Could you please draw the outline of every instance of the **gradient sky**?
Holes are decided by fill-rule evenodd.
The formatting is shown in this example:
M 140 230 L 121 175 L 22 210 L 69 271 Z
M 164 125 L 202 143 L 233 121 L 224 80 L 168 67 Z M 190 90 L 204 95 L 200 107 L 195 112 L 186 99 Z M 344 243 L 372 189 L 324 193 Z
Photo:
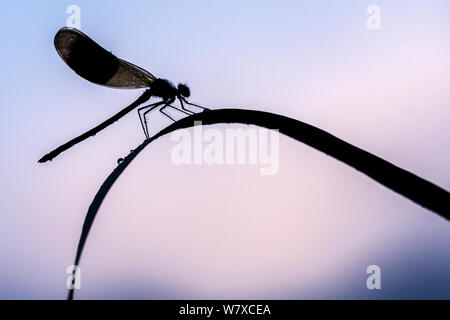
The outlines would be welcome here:
M 122 157 L 144 140 L 135 111 L 103 132 L 64 153 L 48 164 L 36 163 L 42 155 L 119 111 L 139 95 L 140 90 L 115 90 L 94 85 L 75 75 L 59 58 L 53 46 L 54 33 L 67 22 L 66 8 L 73 3 L 81 7 L 81 30 L 115 54 L 173 82 L 187 81 L 192 91 L 191 100 L 212 108 L 231 107 L 257 109 L 290 116 L 318 127 L 450 190 L 450 92 L 450 4 L 448 0 L 356 1 L 255 1 L 38 1 L 2 1 L 0 5 L 1 42 L 0 113 L 0 142 L 5 161 L 0 168 L 0 299 L 66 298 L 66 267 L 72 263 L 85 214 L 98 188 Z M 349 167 L 287 137 L 280 137 L 280 174 L 262 177 L 254 165 L 176 166 L 169 160 L 173 143 L 168 135 L 149 146 L 122 175 L 106 198 L 98 214 L 81 261 L 82 287 L 75 298 L 289 298 L 450 298 L 450 223 L 396 194 Z M 382 290 L 370 291 L 365 287 L 367 265 L 381 266 Z M 366 29 L 367 6 L 377 3 L 382 11 L 382 29 L 375 31 Z M 152 120 L 156 129 L 169 123 L 155 114 Z M 230 127 L 218 124 L 220 130 Z

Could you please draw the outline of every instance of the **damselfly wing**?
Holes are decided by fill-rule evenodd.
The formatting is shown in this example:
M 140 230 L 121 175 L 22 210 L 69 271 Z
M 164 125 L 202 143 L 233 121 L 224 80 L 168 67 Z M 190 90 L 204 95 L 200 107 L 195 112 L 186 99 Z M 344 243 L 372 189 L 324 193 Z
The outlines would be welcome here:
M 85 79 L 93 83 L 109 87 L 129 89 L 144 88 L 150 87 L 152 82 L 157 80 L 151 73 L 131 63 L 117 57 L 99 45 L 82 32 L 74 28 L 64 27 L 59 30 L 55 36 L 54 41 L 55 48 L 60 56 L 72 70 Z

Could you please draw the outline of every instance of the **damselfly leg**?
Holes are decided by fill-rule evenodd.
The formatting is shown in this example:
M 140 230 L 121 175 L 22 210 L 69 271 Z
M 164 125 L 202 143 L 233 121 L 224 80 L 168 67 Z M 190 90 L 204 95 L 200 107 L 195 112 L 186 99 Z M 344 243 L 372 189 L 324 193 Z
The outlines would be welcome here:
M 141 125 L 143 129 L 145 135 L 147 139 L 149 138 L 148 129 L 146 120 L 145 115 L 150 111 L 154 109 L 164 103 L 164 101 L 160 101 L 140 108 L 138 108 L 138 113 Z M 144 115 L 141 115 L 141 111 L 143 110 L 147 110 L 142 114 Z
M 201 108 L 205 110 L 209 110 L 209 109 L 198 105 L 187 102 L 185 99 L 180 99 L 181 109 L 170 104 L 174 102 L 174 99 L 164 101 L 160 101 L 140 108 L 138 108 L 138 113 L 142 128 L 147 139 L 150 137 L 149 132 L 147 121 L 147 114 L 151 111 L 160 106 L 163 105 L 159 110 L 160 112 L 171 120 L 175 122 L 176 120 L 169 114 L 164 109 L 170 108 L 182 113 L 188 116 L 196 113 L 188 109 L 184 106 L 183 101 L 190 105 Z
M 175 120 L 168 114 L 163 111 L 163 110 L 167 108 L 171 108 L 183 113 L 187 115 L 190 115 L 194 114 L 194 113 L 183 110 L 180 109 L 173 106 L 169 104 L 167 104 L 158 110 L 173 121 L 175 122 Z
M 192 111 L 187 109 L 184 105 L 183 102 L 184 102 L 189 105 L 190 105 L 203 109 L 203 111 L 206 110 L 210 110 L 210 109 L 199 105 L 188 102 L 184 97 L 179 97 L 180 103 L 182 107 L 183 110 L 188 110 L 186 111 L 192 112 L 192 114 L 196 113 Z

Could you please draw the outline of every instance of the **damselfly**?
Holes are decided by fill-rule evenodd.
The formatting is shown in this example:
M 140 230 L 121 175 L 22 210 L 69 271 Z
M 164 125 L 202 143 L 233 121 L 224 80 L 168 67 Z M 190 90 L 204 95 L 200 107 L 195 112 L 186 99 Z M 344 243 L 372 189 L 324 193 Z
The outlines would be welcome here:
M 155 77 L 149 72 L 131 63 L 117 57 L 102 47 L 79 30 L 73 28 L 63 27 L 56 33 L 54 40 L 54 45 L 59 55 L 72 70 L 85 79 L 96 84 L 114 88 L 132 89 L 147 88 L 145 92 L 132 104 L 94 128 L 64 144 L 41 158 L 39 162 L 51 160 L 60 153 L 102 130 L 153 97 L 161 98 L 160 101 L 138 108 L 138 113 L 142 128 L 146 137 L 149 138 L 147 119 L 148 113 L 156 108 L 163 114 L 172 120 L 176 121 L 165 109 L 171 108 L 186 115 L 191 115 L 195 112 L 186 108 L 185 104 L 193 106 L 203 111 L 208 109 L 187 101 L 191 91 L 187 85 L 181 83 L 176 87 L 168 80 Z M 174 101 L 179 100 L 181 108 L 173 106 Z

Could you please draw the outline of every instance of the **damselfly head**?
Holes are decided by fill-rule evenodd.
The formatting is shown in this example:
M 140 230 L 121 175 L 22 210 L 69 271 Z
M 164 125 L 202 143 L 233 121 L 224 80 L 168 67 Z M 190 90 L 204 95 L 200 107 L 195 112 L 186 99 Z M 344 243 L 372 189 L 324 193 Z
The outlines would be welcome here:
M 189 87 L 185 84 L 179 83 L 178 86 L 178 91 L 183 97 L 187 97 L 186 98 L 190 96 L 190 91 Z

